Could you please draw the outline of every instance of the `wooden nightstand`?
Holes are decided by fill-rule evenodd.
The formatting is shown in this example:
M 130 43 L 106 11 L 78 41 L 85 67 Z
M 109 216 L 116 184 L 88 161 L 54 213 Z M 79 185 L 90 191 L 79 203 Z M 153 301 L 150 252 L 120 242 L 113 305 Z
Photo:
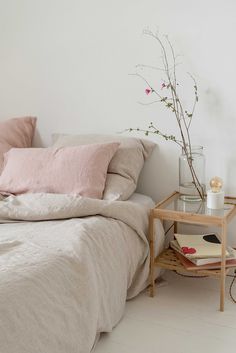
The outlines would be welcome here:
M 186 270 L 176 256 L 173 250 L 169 249 L 165 250 L 162 254 L 155 258 L 154 253 L 154 220 L 156 219 L 172 221 L 174 222 L 174 232 L 177 232 L 177 226 L 178 222 L 189 224 L 208 225 L 219 227 L 222 247 L 221 264 L 221 269 L 217 270 L 206 270 L 196 271 L 196 273 L 211 276 L 218 277 L 220 280 L 220 311 L 224 311 L 225 293 L 225 280 L 227 272 L 225 264 L 225 255 L 227 240 L 227 226 L 228 224 L 236 214 L 236 207 L 235 200 L 228 197 L 225 198 L 225 207 L 221 210 L 212 210 L 207 208 L 206 201 L 192 202 L 181 201 L 179 192 L 175 192 L 164 200 L 159 203 L 151 210 L 149 218 L 150 263 L 150 279 L 151 283 L 150 292 L 150 296 L 154 296 L 155 281 L 154 274 L 154 270 L 155 266 L 172 270 L 185 271 L 186 273 Z

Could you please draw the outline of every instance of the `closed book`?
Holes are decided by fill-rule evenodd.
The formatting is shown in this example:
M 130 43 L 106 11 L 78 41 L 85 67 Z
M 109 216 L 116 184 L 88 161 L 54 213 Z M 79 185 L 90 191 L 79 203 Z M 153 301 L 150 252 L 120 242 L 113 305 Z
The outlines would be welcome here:
M 212 263 L 216 263 L 221 261 L 221 255 L 220 257 L 208 258 L 198 258 L 194 259 L 192 258 L 188 258 L 188 260 L 192 262 L 194 265 L 198 266 Z M 184 255 L 177 241 L 176 240 L 172 240 L 170 243 L 170 247 L 177 252 L 178 252 L 183 256 L 187 256 L 185 255 Z M 236 257 L 236 252 L 233 248 L 229 247 L 227 249 L 228 251 L 227 260 L 235 259 Z
M 211 263 L 199 266 L 198 266 L 194 264 L 188 259 L 184 256 L 182 255 L 178 252 L 176 252 L 176 255 L 177 257 L 185 268 L 186 270 L 193 271 L 217 269 L 220 269 L 221 267 L 221 262 Z M 236 257 L 235 259 L 227 260 L 226 261 L 226 268 L 235 267 L 236 267 Z
M 221 257 L 221 244 L 219 238 L 213 232 L 209 234 L 198 234 L 194 235 L 184 234 L 175 234 L 175 237 L 182 251 L 186 257 L 190 259 L 205 258 L 210 258 L 210 257 L 214 258 Z M 229 256 L 228 250 L 226 250 L 226 256 Z

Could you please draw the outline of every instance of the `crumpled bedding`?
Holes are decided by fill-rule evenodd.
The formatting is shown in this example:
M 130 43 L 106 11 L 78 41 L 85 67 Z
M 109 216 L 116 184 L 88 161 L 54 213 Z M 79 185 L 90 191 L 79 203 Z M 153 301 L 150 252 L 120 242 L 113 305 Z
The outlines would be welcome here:
M 108 201 L 89 199 L 71 195 L 41 194 L 26 194 L 19 196 L 11 196 L 0 202 L 0 353 L 90 353 L 96 336 L 99 332 L 110 331 L 121 319 L 124 309 L 126 299 L 135 296 L 146 287 L 149 269 L 149 255 L 147 236 L 149 206 L 129 201 Z

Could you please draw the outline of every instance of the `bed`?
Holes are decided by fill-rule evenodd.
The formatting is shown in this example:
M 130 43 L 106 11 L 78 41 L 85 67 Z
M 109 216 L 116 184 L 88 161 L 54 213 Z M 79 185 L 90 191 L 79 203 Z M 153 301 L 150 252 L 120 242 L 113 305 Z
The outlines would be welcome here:
M 15 197 L 11 196 L 0 203 L 0 270 L 1 274 L 0 287 L 0 353 L 7 353 L 66 353 L 90 353 L 98 333 L 112 330 L 122 317 L 126 299 L 137 295 L 147 284 L 149 261 L 147 235 L 148 212 L 153 203 L 149 197 L 134 194 L 128 201 L 105 201 L 67 195 L 47 194 L 27 194 Z M 161 235 L 162 230 L 161 225 L 156 224 Z
M 154 148 L 154 144 L 146 140 L 103 135 L 54 135 L 54 146 L 47 148 L 30 148 L 37 119 L 30 117 L 24 117 L 0 123 L 0 203 L 0 353 L 88 353 L 92 350 L 100 332 L 110 332 L 122 317 L 126 300 L 134 297 L 147 286 L 149 267 L 149 251 L 147 235 L 149 210 L 155 204 L 149 197 L 134 193 L 140 172 L 146 159 Z M 160 252 L 164 241 L 162 225 L 157 222 L 158 241 L 157 245 Z

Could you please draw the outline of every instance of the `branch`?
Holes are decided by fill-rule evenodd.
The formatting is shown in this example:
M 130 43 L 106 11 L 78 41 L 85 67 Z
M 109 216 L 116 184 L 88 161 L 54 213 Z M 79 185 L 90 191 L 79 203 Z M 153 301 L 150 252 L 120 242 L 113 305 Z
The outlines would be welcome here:
M 204 199 L 204 191 L 196 174 L 193 164 L 191 140 L 189 131 L 198 98 L 197 84 L 193 76 L 189 74 L 194 82 L 194 100 L 192 110 L 190 113 L 185 109 L 178 94 L 178 85 L 176 73 L 176 58 L 175 51 L 167 35 L 166 37 L 165 35 L 166 43 L 161 40 L 158 33 L 156 34 L 147 29 L 143 33 L 155 39 L 161 47 L 162 55 L 163 69 L 158 67 L 138 64 L 136 68 L 149 68 L 166 72 L 165 73 L 167 78 L 165 87 L 170 90 L 171 97 L 162 96 L 157 90 L 155 90 L 145 77 L 138 73 L 134 74 L 130 74 L 141 78 L 149 88 L 146 93 L 153 93 L 160 99 L 146 103 L 138 102 L 143 105 L 150 105 L 161 101 L 167 108 L 172 110 L 175 115 L 181 137 L 181 140 L 177 140 L 175 136 L 164 134 L 151 123 L 148 129 L 136 129 L 130 128 L 125 131 L 141 131 L 148 135 L 149 133 L 159 135 L 166 140 L 169 140 L 174 142 L 182 148 L 186 156 L 193 182 L 201 198 Z M 171 60 L 169 57 L 168 53 L 171 53 Z
M 144 132 L 147 137 L 150 134 L 158 135 L 162 137 L 166 140 L 169 140 L 174 142 L 182 148 L 181 141 L 176 140 L 175 136 L 173 135 L 167 135 L 163 133 L 159 130 L 156 129 L 151 123 L 148 129 L 133 128 L 125 129 L 124 132 L 130 132 L 135 131 L 140 132 Z

